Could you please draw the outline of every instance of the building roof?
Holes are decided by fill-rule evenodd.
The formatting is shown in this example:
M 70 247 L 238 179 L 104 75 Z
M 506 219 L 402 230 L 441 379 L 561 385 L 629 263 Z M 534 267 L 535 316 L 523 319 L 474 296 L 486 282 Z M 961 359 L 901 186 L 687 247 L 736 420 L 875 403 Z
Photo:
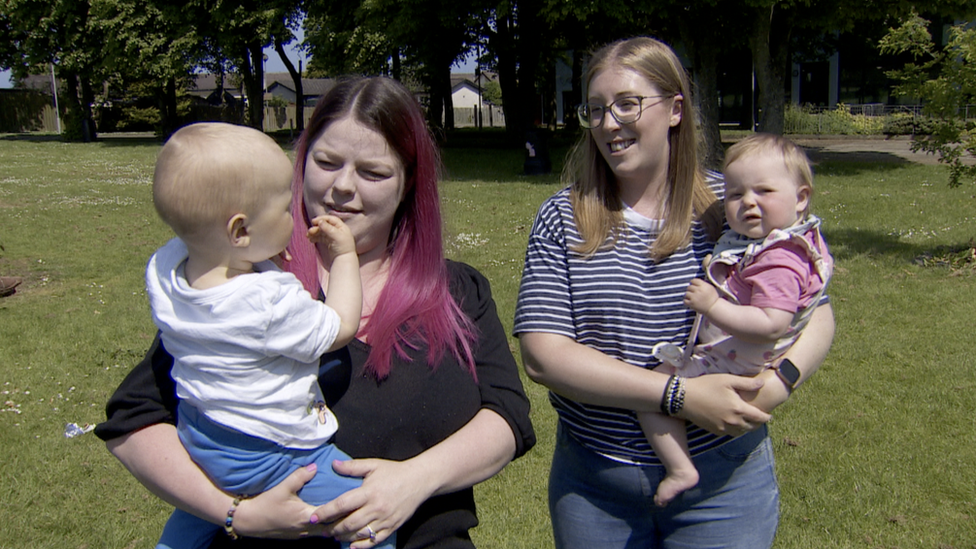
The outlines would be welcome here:
M 454 92 L 461 86 L 466 84 L 476 91 L 479 89 L 478 73 L 451 73 L 451 87 Z M 484 86 L 489 82 L 497 80 L 497 74 L 489 71 L 481 71 L 481 77 L 480 84 L 482 88 Z
M 316 97 L 323 95 L 333 87 L 336 81 L 330 78 L 302 78 L 303 95 L 307 97 L 311 96 Z M 269 89 L 276 84 L 294 92 L 294 82 L 289 72 L 282 73 L 267 73 L 266 78 L 267 86 Z
M 29 75 L 24 78 L 15 80 L 14 83 L 18 89 L 31 89 L 41 91 L 49 94 L 53 93 L 50 74 L 41 74 L 39 75 Z
M 321 96 L 334 86 L 335 80 L 327 78 L 302 78 L 303 94 L 306 98 Z M 206 73 L 194 75 L 194 86 L 188 90 L 188 94 L 207 98 L 216 88 L 216 75 Z M 272 72 L 265 74 L 265 85 L 268 90 L 278 85 L 294 92 L 294 82 L 289 72 Z M 224 79 L 224 89 L 229 91 L 234 90 L 239 90 L 241 86 L 237 74 L 225 74 Z

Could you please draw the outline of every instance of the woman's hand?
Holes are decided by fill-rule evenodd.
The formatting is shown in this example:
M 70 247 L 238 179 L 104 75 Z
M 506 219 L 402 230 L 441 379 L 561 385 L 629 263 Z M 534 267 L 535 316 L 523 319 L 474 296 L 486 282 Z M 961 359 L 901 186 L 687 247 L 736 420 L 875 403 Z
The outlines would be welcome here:
M 315 476 L 317 467 L 313 464 L 297 470 L 274 487 L 252 498 L 244 500 L 239 504 L 234 516 L 234 530 L 240 535 L 253 537 L 291 539 L 300 537 L 325 535 L 323 525 L 309 521 L 316 509 L 300 499 L 296 493 Z
M 717 435 L 725 435 L 738 436 L 755 429 L 768 421 L 771 416 L 745 400 L 743 395 L 751 395 L 763 387 L 765 379 L 757 377 L 753 378 L 737 376 L 729 374 L 711 374 L 685 380 L 686 391 L 683 409 L 679 416 Z
M 212 523 L 222 525 L 234 498 L 217 488 L 190 458 L 178 437 L 175 426 L 167 423 L 158 423 L 108 441 L 106 446 L 136 478 L 153 493 L 172 505 Z M 315 475 L 315 468 L 307 467 L 296 471 L 275 487 L 253 498 L 242 501 L 235 513 L 233 524 L 235 531 L 242 535 L 257 537 L 294 538 L 323 534 L 323 527 L 308 522 L 315 508 L 297 497 L 297 491 Z
M 418 507 L 432 495 L 430 484 L 410 460 L 401 462 L 377 459 L 360 459 L 347 461 L 335 461 L 332 466 L 336 472 L 343 475 L 364 478 L 362 486 L 346 492 L 331 502 L 316 509 L 315 514 L 320 524 L 325 524 L 325 534 L 333 536 L 340 540 L 354 542 L 351 549 L 365 549 L 376 545 L 369 538 L 370 528 L 375 535 L 375 542 L 383 541 L 411 517 Z
M 385 539 L 411 517 L 422 503 L 433 496 L 451 493 L 470 487 L 494 475 L 513 459 L 516 448 L 514 433 L 506 420 L 494 411 L 483 408 L 463 427 L 436 445 L 405 461 L 393 461 L 377 459 L 363 459 L 332 463 L 335 471 L 341 474 L 364 478 L 362 486 L 349 491 L 315 511 L 320 523 L 329 523 L 324 532 L 346 541 L 354 541 L 352 549 L 366 549 Z M 371 530 L 375 535 L 375 540 L 369 540 Z

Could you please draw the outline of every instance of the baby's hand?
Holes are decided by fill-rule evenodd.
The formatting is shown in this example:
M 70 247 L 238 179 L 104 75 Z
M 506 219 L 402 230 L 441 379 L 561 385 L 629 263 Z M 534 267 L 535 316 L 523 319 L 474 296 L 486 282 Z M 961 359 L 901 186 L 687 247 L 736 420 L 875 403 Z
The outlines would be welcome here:
M 337 216 L 323 215 L 313 219 L 307 233 L 309 240 L 316 244 L 325 244 L 328 248 L 329 254 L 333 259 L 341 255 L 356 252 L 356 244 L 350 229 Z
M 706 314 L 711 307 L 719 298 L 717 290 L 709 283 L 697 278 L 691 281 L 686 292 L 684 299 L 684 305 L 699 313 Z

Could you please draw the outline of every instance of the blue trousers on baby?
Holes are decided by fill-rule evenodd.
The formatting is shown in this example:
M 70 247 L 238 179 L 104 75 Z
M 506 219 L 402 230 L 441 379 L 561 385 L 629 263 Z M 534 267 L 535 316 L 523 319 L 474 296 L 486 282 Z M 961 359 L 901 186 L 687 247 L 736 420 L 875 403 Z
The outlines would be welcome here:
M 181 404 L 178 409 L 179 436 L 192 458 L 222 490 L 234 495 L 255 495 L 273 487 L 299 468 L 315 462 L 318 467 L 317 474 L 297 493 L 305 502 L 316 506 L 325 504 L 342 494 L 361 485 L 362 479 L 338 475 L 332 468 L 332 460 L 349 460 L 349 456 L 331 444 L 310 450 L 285 448 L 273 442 L 241 433 L 213 422 L 191 406 Z M 156 549 L 206 549 L 223 527 L 176 509 L 166 524 Z M 375 547 L 383 549 L 395 549 L 395 533 Z M 343 542 L 342 547 L 346 548 L 350 545 Z

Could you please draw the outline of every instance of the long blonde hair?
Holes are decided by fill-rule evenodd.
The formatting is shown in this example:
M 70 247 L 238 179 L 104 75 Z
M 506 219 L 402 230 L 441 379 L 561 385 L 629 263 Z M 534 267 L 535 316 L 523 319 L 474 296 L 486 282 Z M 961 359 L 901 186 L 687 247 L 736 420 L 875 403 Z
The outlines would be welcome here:
M 650 256 L 657 260 L 665 258 L 690 241 L 692 221 L 697 217 L 702 220 L 711 237 L 715 238 L 721 229 L 720 208 L 715 208 L 716 198 L 707 185 L 698 160 L 698 140 L 696 126 L 696 116 L 687 75 L 675 53 L 664 43 L 648 37 L 636 37 L 611 43 L 597 50 L 589 61 L 585 82 L 591 82 L 597 73 L 610 67 L 619 67 L 634 70 L 649 80 L 665 95 L 682 94 L 682 120 L 668 131 L 669 152 L 664 227 L 649 249 Z M 563 174 L 564 181 L 571 185 L 571 197 L 576 225 L 584 241 L 573 250 L 588 257 L 606 245 L 612 245 L 623 222 L 623 207 L 616 179 L 589 132 L 585 131 L 569 155 Z

